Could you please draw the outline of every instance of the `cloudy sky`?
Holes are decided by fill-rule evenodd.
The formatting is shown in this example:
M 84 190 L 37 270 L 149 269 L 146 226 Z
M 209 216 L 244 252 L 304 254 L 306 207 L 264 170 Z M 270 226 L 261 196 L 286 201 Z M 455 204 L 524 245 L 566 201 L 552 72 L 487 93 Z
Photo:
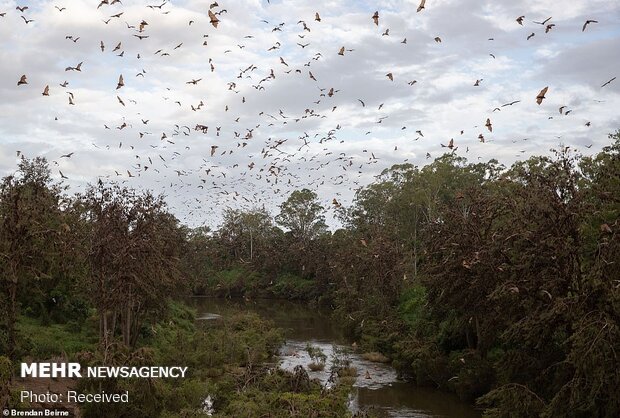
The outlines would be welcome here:
M 620 3 L 616 0 L 426 0 L 426 8 L 417 14 L 418 1 L 373 1 L 223 0 L 210 9 L 211 2 L 195 0 L 151 2 L 127 0 L 98 8 L 99 0 L 0 1 L 0 176 L 15 171 L 19 155 L 48 157 L 55 177 L 63 180 L 76 192 L 100 176 L 165 193 L 172 209 L 184 223 L 217 225 L 222 208 L 276 207 L 292 190 L 307 187 L 316 191 L 327 208 L 334 198 L 345 205 L 350 203 L 356 189 L 393 164 L 408 162 L 421 166 L 449 150 L 441 146 L 453 139 L 456 153 L 474 161 L 495 158 L 506 164 L 568 144 L 588 155 L 610 143 L 607 134 L 620 128 L 620 78 L 601 88 L 604 83 L 620 75 Z M 541 106 L 535 102 L 539 91 L 550 87 Z M 210 23 L 209 10 L 220 20 L 216 28 Z M 28 84 L 16 85 L 24 74 Z M 379 15 L 378 26 L 372 20 L 376 10 Z M 125 85 L 117 89 L 120 74 Z M 492 133 L 484 124 L 491 119 Z M 525 15 L 521 26 L 515 19 Z M 41 95 L 49 85 L 49 96 Z

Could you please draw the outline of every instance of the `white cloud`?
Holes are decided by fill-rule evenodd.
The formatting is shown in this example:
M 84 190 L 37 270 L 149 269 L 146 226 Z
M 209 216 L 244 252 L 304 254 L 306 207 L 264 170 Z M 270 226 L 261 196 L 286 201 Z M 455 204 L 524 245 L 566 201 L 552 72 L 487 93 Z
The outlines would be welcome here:
M 546 151 L 561 142 L 580 146 L 594 144 L 589 153 L 606 145 L 607 133 L 617 130 L 620 120 L 614 112 L 620 103 L 620 81 L 601 89 L 600 85 L 617 74 L 620 64 L 618 20 L 620 4 L 609 1 L 516 1 L 440 0 L 428 2 L 425 11 L 416 14 L 417 1 L 380 1 L 375 3 L 331 0 L 322 2 L 241 0 L 222 4 L 219 28 L 212 28 L 207 13 L 210 1 L 191 0 L 168 3 L 160 10 L 146 7 L 153 2 L 125 0 L 122 5 L 96 7 L 95 2 L 83 0 L 31 2 L 23 15 L 35 22 L 25 23 L 14 1 L 0 0 L 0 36 L 4 41 L 0 51 L 0 174 L 15 170 L 17 149 L 31 157 L 42 154 L 52 161 L 53 171 L 62 170 L 75 190 L 103 175 L 167 193 L 170 206 L 189 224 L 215 223 L 223 206 L 264 205 L 271 209 L 296 187 L 315 187 L 327 207 L 335 195 L 346 205 L 355 191 L 391 164 L 408 161 L 421 166 L 446 150 L 440 147 L 452 138 L 469 160 L 496 158 L 505 163 Z M 549 95 L 540 107 L 533 101 L 539 89 L 549 85 Z M 551 17 L 556 26 L 546 35 L 544 27 L 531 22 Z M 133 36 L 141 20 L 147 21 L 143 41 Z M 557 109 L 564 104 L 573 111 L 567 116 L 560 115 Z M 599 20 L 582 33 L 581 28 L 586 19 Z M 210 126 L 207 135 L 193 129 L 197 124 Z M 17 87 L 17 79 L 26 73 L 29 84 Z M 116 91 L 118 75 L 124 75 L 125 87 Z M 381 14 L 378 27 L 370 18 L 376 9 Z M 486 132 L 485 118 L 493 120 L 493 133 Z M 64 70 L 83 61 L 82 72 Z M 281 170 L 277 178 L 268 171 L 273 166 Z M 68 91 L 74 94 L 75 106 L 69 106 Z M 332 98 L 325 96 L 331 87 L 338 91 Z M 487 143 L 478 142 L 478 133 L 484 133 Z M 49 83 L 50 97 L 40 95 Z M 514 20 L 525 14 L 524 27 Z M 70 160 L 58 156 L 75 151 Z M 512 106 L 499 107 L 514 100 L 522 101 Z M 354 51 L 337 54 L 341 46 Z M 315 11 L 320 13 L 322 22 L 314 21 Z M 394 81 L 387 80 L 386 73 L 393 72 Z M 185 82 L 202 78 L 196 86 Z M 123 11 L 121 17 L 102 22 Z M 211 158 L 211 145 L 219 146 Z M 267 51 L 279 41 L 279 49 Z M 55 5 L 68 8 L 59 13 Z M 122 49 L 111 51 L 121 41 Z M 75 43 L 66 36 L 80 37 Z M 472 84 L 483 78 L 479 88 Z M 128 178 L 127 169 L 137 177 Z M 303 30 L 302 19 L 310 30 Z

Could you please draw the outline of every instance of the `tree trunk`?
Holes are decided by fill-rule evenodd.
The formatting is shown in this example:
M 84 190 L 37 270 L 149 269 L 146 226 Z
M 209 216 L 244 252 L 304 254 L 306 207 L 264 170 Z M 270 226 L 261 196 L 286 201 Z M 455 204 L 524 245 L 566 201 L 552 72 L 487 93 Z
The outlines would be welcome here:
M 125 344 L 129 346 L 131 345 L 132 329 L 132 313 L 130 305 L 128 305 L 127 308 L 127 322 L 126 327 L 127 325 L 127 331 L 126 333 L 127 335 Z
M 477 340 L 477 349 L 483 359 L 486 357 L 486 349 L 482 333 L 482 329 L 480 325 L 478 317 L 476 315 L 475 319 L 475 323 Z
M 14 358 L 16 347 L 16 327 L 15 329 L 16 319 L 17 303 L 16 299 L 17 291 L 17 278 L 13 277 L 9 284 L 9 296 L 10 302 L 8 308 L 7 316 L 8 338 L 8 354 L 10 359 Z
M 474 343 L 472 340 L 472 337 L 470 327 L 468 323 L 465 328 L 465 334 L 468 348 L 471 349 L 475 348 Z
M 131 323 L 131 307 L 128 303 L 124 312 L 121 316 L 122 320 L 121 322 L 122 326 L 122 330 L 123 342 L 126 346 L 130 346 L 131 338 L 131 332 L 132 328 Z
M 102 335 L 100 337 L 104 344 L 107 346 L 108 340 L 108 318 L 107 311 L 102 306 L 101 313 L 103 325 Z
M 417 278 L 417 260 L 418 256 L 417 251 L 417 223 L 416 221 L 416 225 L 414 228 L 414 240 L 413 244 L 414 256 L 414 278 L 414 282 Z M 416 216 L 416 220 L 417 222 L 417 218 Z
M 110 331 L 110 335 L 114 336 L 116 333 L 116 328 L 118 316 L 116 309 L 115 308 L 112 312 L 112 319 L 111 317 L 112 322 Z
M 132 331 L 132 333 L 130 341 L 130 346 L 134 348 L 137 343 L 137 339 L 138 339 L 140 323 L 139 320 L 139 306 L 136 311 L 136 312 L 133 313 L 132 318 L 133 318 L 131 327 Z
M 250 229 L 250 260 L 253 260 L 253 236 L 252 229 Z

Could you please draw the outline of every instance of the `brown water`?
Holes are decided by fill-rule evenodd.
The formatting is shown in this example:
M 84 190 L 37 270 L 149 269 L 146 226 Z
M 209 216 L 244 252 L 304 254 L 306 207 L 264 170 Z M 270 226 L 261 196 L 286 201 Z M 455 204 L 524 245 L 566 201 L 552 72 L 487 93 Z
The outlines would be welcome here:
M 255 312 L 264 318 L 274 321 L 275 325 L 285 331 L 286 342 L 280 351 L 280 367 L 291 370 L 297 365 L 307 366 L 311 361 L 306 349 L 307 344 L 320 348 L 328 358 L 324 371 L 309 372 L 310 376 L 319 380 L 329 386 L 329 370 L 336 351 L 339 357 L 346 357 L 358 371 L 358 377 L 351 397 L 349 406 L 352 412 L 370 407 L 383 410 L 389 417 L 400 418 L 422 418 L 435 417 L 458 418 L 479 418 L 481 414 L 470 405 L 461 401 L 454 395 L 436 390 L 418 387 L 410 383 L 399 381 L 394 369 L 389 365 L 369 362 L 361 358 L 359 354 L 351 351 L 351 341 L 347 340 L 339 327 L 332 322 L 328 312 L 309 306 L 302 302 L 267 300 L 246 301 L 208 298 L 191 298 L 189 303 L 197 309 L 199 319 L 212 320 L 222 316 L 228 316 L 242 310 Z

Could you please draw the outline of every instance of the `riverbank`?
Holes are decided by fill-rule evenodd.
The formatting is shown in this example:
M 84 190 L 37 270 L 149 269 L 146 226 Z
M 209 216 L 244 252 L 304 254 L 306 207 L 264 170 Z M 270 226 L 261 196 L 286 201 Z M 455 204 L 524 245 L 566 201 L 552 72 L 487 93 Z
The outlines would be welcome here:
M 19 392 L 23 390 L 61 392 L 70 388 L 85 393 L 118 393 L 128 391 L 129 403 L 69 405 L 76 416 L 95 417 L 123 416 L 142 417 L 197 416 L 208 412 L 215 417 L 253 417 L 269 414 L 274 417 L 303 416 L 321 416 L 338 418 L 347 416 L 347 399 L 352 383 L 342 378 L 328 391 L 318 382 L 309 378 L 307 372 L 301 368 L 288 371 L 278 368 L 274 361 L 283 342 L 282 332 L 270 321 L 263 319 L 256 314 L 238 311 L 214 321 L 196 321 L 196 311 L 179 303 L 173 303 L 167 318 L 145 329 L 135 350 L 116 345 L 105 350 L 88 336 L 96 331 L 87 320 L 80 328 L 72 324 L 44 324 L 33 318 L 20 317 L 21 330 L 26 333 L 27 347 L 40 347 L 30 355 L 23 357 L 21 361 L 79 361 L 83 367 L 105 363 L 109 365 L 162 366 L 179 364 L 189 368 L 188 377 L 181 380 L 165 379 L 83 379 L 51 382 L 47 379 L 12 379 L 9 407 L 20 409 L 50 407 L 46 404 L 19 402 Z M 4 365 L 17 376 L 17 363 Z
M 255 396 L 285 414 L 290 402 L 290 376 L 276 379 L 277 392 L 267 395 L 272 367 L 260 371 L 257 365 L 274 361 L 278 351 L 262 339 L 274 326 L 247 317 L 225 316 L 204 330 L 194 323 L 194 315 L 167 302 L 191 294 L 237 295 L 252 301 L 263 294 L 301 300 L 314 307 L 326 303 L 332 311 L 330 317 L 363 352 L 377 352 L 389 358 L 402 376 L 410 376 L 416 384 L 453 392 L 461 399 L 481 406 L 489 418 L 552 416 L 619 416 L 620 361 L 614 351 L 620 344 L 619 314 L 620 215 L 620 133 L 610 134 L 611 144 L 595 154 L 584 157 L 566 146 L 551 155 L 535 156 L 506 168 L 495 161 L 469 161 L 449 152 L 422 167 L 404 163 L 387 169 L 372 183 L 357 190 L 351 205 L 331 204 L 343 228 L 331 231 L 324 222 L 326 211 L 315 190 L 294 190 L 281 204 L 277 214 L 258 207 L 225 208 L 218 228 L 184 226 L 167 208 L 164 196 L 101 180 L 76 195 L 68 195 L 64 184 L 56 182 L 46 158 L 21 159 L 16 172 L 3 178 L 0 199 L 0 239 L 5 261 L 0 263 L 0 357 L 17 363 L 30 354 L 43 358 L 60 350 L 88 364 L 159 365 L 181 361 L 204 373 L 178 387 L 161 380 L 152 385 L 131 381 L 81 382 L 85 390 L 134 391 L 137 408 L 120 411 L 132 415 L 160 416 L 194 408 L 216 390 L 240 396 L 250 387 L 259 392 Z M 316 394 L 311 383 L 301 400 L 293 396 L 296 407 Z M 20 314 L 40 322 L 20 330 Z M 90 342 L 84 331 L 97 334 L 95 349 L 82 346 Z M 322 355 L 315 349 L 312 367 L 320 372 Z M 0 386 L 0 409 L 8 404 L 5 387 Z M 33 345 L 28 339 L 40 332 L 47 341 Z M 235 341 L 229 348 L 220 346 L 232 336 Z M 0 376 L 13 375 L 11 365 Z M 244 374 L 249 365 L 257 374 Z
M 299 366 L 305 367 L 310 378 L 316 379 L 324 385 L 329 385 L 330 370 L 334 363 L 345 362 L 357 372 L 352 385 L 348 406 L 350 413 L 359 412 L 388 417 L 431 417 L 478 418 L 481 414 L 472 405 L 458 399 L 456 395 L 435 389 L 420 386 L 400 380 L 397 371 L 388 364 L 370 361 L 363 358 L 364 352 L 355 341 L 350 339 L 344 329 L 335 322 L 329 309 L 310 306 L 306 303 L 281 300 L 263 299 L 223 299 L 203 297 L 193 297 L 187 301 L 198 313 L 198 318 L 204 318 L 204 322 L 212 323 L 242 311 L 255 313 L 273 322 L 275 326 L 283 331 L 285 342 L 279 351 L 278 365 L 289 372 Z M 309 347 L 317 349 L 324 354 L 326 359 L 322 370 L 308 370 L 313 360 L 308 350 Z

